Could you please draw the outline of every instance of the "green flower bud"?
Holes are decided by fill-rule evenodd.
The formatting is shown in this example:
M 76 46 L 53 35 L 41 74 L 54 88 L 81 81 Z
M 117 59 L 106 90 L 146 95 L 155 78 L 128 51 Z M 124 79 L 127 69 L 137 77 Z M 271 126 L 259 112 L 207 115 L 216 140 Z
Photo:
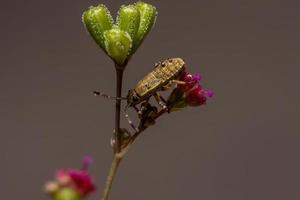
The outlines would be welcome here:
M 121 130 L 120 128 L 121 134 L 120 141 L 121 145 L 120 143 L 121 148 L 127 147 L 126 146 L 130 140 L 131 138 L 130 134 L 126 129 L 122 128 Z
M 53 197 L 53 200 L 79 200 L 81 199 L 79 194 L 74 190 L 70 188 L 63 188 L 57 192 Z
M 132 46 L 132 40 L 130 36 L 127 32 L 121 30 L 116 27 L 112 29 L 104 32 L 105 44 L 105 48 L 108 54 L 118 65 L 123 65 L 126 60 L 128 56 Z
M 122 6 L 119 11 L 118 14 L 117 19 L 117 23 L 120 29 L 127 32 L 130 35 L 133 42 L 136 40 L 136 36 L 140 25 L 140 13 L 138 9 L 134 6 L 133 5 L 129 5 L 127 6 Z
M 140 1 L 135 4 L 135 7 L 139 10 L 140 14 L 140 23 L 138 31 L 135 39 L 133 43 L 133 47 L 132 52 L 133 53 L 136 51 L 143 41 L 148 34 L 151 30 L 155 22 L 157 14 L 157 11 L 155 7 L 149 4 Z
M 167 102 L 167 106 L 169 110 L 169 112 L 173 112 L 176 111 L 181 110 L 187 106 L 185 99 L 185 93 L 180 90 L 176 88 L 172 91 L 172 92 L 168 98 Z
M 99 46 L 104 50 L 105 50 L 104 33 L 105 31 L 110 30 L 113 26 L 113 19 L 109 11 L 105 5 L 99 5 L 95 7 L 91 6 L 88 10 L 84 12 L 82 18 L 86 28 L 92 37 Z

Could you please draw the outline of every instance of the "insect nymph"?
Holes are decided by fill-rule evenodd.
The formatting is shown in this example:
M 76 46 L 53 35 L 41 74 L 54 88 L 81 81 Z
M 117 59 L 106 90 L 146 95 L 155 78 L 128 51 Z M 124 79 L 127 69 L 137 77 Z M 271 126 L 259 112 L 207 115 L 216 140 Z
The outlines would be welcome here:
M 171 58 L 157 63 L 153 71 L 148 74 L 142 79 L 138 82 L 134 88 L 128 91 L 126 98 L 122 97 L 121 100 L 127 100 L 127 105 L 125 109 L 126 116 L 131 126 L 137 130 L 129 119 L 128 115 L 126 111 L 128 107 L 134 108 L 138 113 L 141 121 L 148 121 L 155 112 L 157 112 L 157 108 L 155 106 L 151 106 L 148 101 L 153 96 L 161 107 L 164 109 L 167 109 L 166 105 L 166 101 L 160 96 L 159 92 L 169 89 L 173 84 L 186 84 L 179 80 L 181 76 L 185 70 L 185 63 L 183 59 L 179 58 Z M 95 95 L 98 95 L 112 99 L 117 99 L 114 97 L 112 97 L 101 92 L 94 92 Z M 136 107 L 140 104 L 140 108 Z
M 162 105 L 162 101 L 158 92 L 170 88 L 173 83 L 182 83 L 178 80 L 182 74 L 185 70 L 185 62 L 180 58 L 171 58 L 166 60 L 165 60 L 156 64 L 154 70 L 147 75 L 141 80 L 137 84 L 134 89 L 129 90 L 127 97 L 126 96 L 127 102 L 127 107 L 133 107 L 139 104 L 144 101 L 148 101 L 151 96 L 154 96 L 158 103 Z

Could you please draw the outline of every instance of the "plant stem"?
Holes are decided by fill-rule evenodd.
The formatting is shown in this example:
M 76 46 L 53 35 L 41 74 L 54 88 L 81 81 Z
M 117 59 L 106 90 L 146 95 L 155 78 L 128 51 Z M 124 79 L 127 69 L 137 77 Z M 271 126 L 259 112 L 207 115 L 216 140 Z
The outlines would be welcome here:
M 121 101 L 122 87 L 122 83 L 123 73 L 124 67 L 120 66 L 117 64 L 115 64 L 116 74 L 117 81 L 116 88 L 116 97 L 117 97 L 115 106 L 115 126 L 114 137 L 113 135 L 115 142 L 114 149 L 114 153 L 116 153 L 120 152 L 120 117 Z
M 121 104 L 122 86 L 123 72 L 126 65 L 121 66 L 116 63 L 115 62 L 116 78 L 116 94 L 115 113 L 115 129 L 113 137 L 114 139 L 114 143 L 113 147 L 114 151 L 114 155 L 110 170 L 106 180 L 106 182 L 103 194 L 102 200 L 108 200 L 109 194 L 111 190 L 114 177 L 115 177 L 119 164 L 122 159 L 122 157 L 118 155 L 121 150 L 120 141 L 120 135 L 121 137 L 120 130 L 120 126 Z
M 121 148 L 119 153 L 114 153 L 114 156 L 109 173 L 107 177 L 104 191 L 103 195 L 102 200 L 108 200 L 109 194 L 111 190 L 114 177 L 115 177 L 117 170 L 121 160 L 123 159 L 125 155 L 128 151 L 131 146 L 137 138 L 142 132 L 148 128 L 148 127 L 143 128 L 145 129 L 140 129 L 138 133 L 137 131 L 132 137 L 128 144 L 122 150 Z M 166 110 L 162 110 L 153 118 L 156 119 L 158 118 L 162 115 L 168 111 Z
M 114 146 L 113 144 L 114 151 L 114 155 L 110 170 L 106 180 L 106 182 L 103 194 L 102 200 L 108 200 L 109 195 L 111 190 L 113 181 L 120 163 L 122 159 L 125 155 L 129 149 L 131 145 L 136 139 L 147 127 L 141 129 L 133 135 L 131 139 L 127 145 L 122 150 L 121 147 L 121 143 L 120 138 L 121 140 L 120 128 L 121 102 L 122 88 L 122 84 L 123 72 L 125 68 L 127 63 L 122 66 L 115 64 L 116 74 L 117 79 L 116 90 L 116 95 L 117 99 L 116 100 L 115 121 L 115 129 L 113 137 L 115 141 Z M 166 112 L 168 110 L 162 110 L 155 116 L 155 120 L 156 119 Z
M 121 160 L 122 160 L 122 157 L 118 156 L 118 154 L 115 154 L 113 159 L 109 173 L 107 177 L 107 178 L 104 191 L 103 195 L 102 200 L 108 200 L 109 194 L 111 190 L 114 177 L 115 177 L 117 170 Z

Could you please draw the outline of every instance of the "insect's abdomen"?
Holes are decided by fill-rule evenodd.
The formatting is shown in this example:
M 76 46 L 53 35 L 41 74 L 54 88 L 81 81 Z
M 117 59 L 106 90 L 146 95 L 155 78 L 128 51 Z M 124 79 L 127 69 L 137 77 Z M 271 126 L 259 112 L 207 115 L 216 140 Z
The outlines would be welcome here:
M 161 87 L 166 85 L 169 81 L 177 78 L 180 73 L 184 70 L 184 61 L 180 58 L 171 58 L 173 59 L 168 59 L 158 64 L 154 70 L 141 80 L 138 83 L 135 88 L 136 93 L 142 98 L 146 96 L 151 95 L 155 92 Z

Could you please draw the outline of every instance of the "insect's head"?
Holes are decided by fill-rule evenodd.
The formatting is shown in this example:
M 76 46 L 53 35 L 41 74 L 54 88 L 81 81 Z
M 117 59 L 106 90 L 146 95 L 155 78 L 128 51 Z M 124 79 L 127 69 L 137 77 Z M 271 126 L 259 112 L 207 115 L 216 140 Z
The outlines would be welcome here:
M 127 100 L 127 107 L 133 106 L 139 103 L 140 99 L 140 98 L 136 93 L 134 90 L 135 89 L 132 89 L 128 91 Z

